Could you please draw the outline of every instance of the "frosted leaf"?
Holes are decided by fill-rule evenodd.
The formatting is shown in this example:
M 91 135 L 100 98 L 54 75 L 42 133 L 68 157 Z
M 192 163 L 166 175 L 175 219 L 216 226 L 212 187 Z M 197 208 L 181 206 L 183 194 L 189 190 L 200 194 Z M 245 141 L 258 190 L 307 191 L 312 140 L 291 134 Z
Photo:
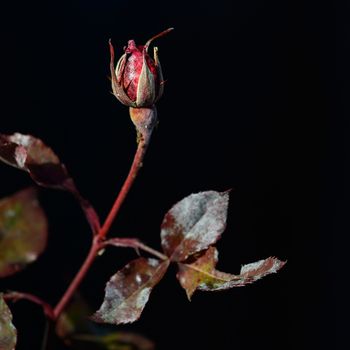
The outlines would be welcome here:
M 0 277 L 5 277 L 13 274 L 23 269 L 29 263 L 33 262 L 46 249 L 48 224 L 45 214 L 41 208 L 37 199 L 35 190 L 31 188 L 21 191 L 10 197 L 0 200 Z
M 89 202 L 81 196 L 75 185 L 73 180 L 68 173 L 65 165 L 61 163 L 59 159 L 52 149 L 43 143 L 43 141 L 30 135 L 25 135 L 18 133 L 10 135 L 0 134 L 0 160 L 19 169 L 26 171 L 37 184 L 46 187 L 66 190 L 72 193 L 79 202 L 94 233 L 98 232 L 100 225 L 99 220 L 95 211 Z
M 165 216 L 161 228 L 161 238 L 163 250 L 171 260 L 179 262 L 185 260 L 191 255 L 207 248 L 219 239 L 226 226 L 227 212 L 229 197 L 228 192 L 223 192 L 208 191 L 190 195 L 179 202 L 172 207 Z
M 107 284 L 105 290 L 105 295 L 104 300 L 100 308 L 91 318 L 97 322 L 117 324 L 130 323 L 136 321 L 140 316 L 148 300 L 153 287 L 159 282 L 165 273 L 169 265 L 169 260 L 161 262 L 154 259 L 147 259 L 142 257 L 132 261 L 114 275 Z
M 0 294 L 0 350 L 14 350 L 16 344 L 17 338 L 17 334 L 16 329 L 12 323 L 12 315 L 10 310 L 4 300 L 2 294 Z
M 240 287 L 253 282 L 269 274 L 277 272 L 286 263 L 284 262 L 272 257 L 257 262 L 242 266 L 241 270 L 239 275 L 234 275 L 217 271 L 215 267 L 218 261 L 218 253 L 216 248 L 211 247 L 198 257 L 195 257 L 193 262 L 189 263 L 179 263 L 179 270 L 177 277 L 181 285 L 186 291 L 188 297 L 190 300 L 195 290 L 210 291 L 224 290 L 236 287 Z

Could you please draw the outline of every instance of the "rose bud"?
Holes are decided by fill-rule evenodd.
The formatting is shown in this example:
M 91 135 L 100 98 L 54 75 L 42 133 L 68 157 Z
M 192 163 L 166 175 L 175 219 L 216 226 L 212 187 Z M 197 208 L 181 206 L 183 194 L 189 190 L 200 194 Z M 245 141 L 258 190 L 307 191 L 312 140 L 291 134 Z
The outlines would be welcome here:
M 154 59 L 148 53 L 149 46 L 153 40 L 168 33 L 174 28 L 170 28 L 151 38 L 144 46 L 137 46 L 133 40 L 128 40 L 128 45 L 124 50 L 125 52 L 119 60 L 115 69 L 114 66 L 114 48 L 109 40 L 111 58 L 110 65 L 113 93 L 120 102 L 127 106 L 137 108 L 150 107 L 154 105 L 162 95 L 164 82 L 161 68 L 157 53 L 158 51 L 157 47 L 154 47 Z

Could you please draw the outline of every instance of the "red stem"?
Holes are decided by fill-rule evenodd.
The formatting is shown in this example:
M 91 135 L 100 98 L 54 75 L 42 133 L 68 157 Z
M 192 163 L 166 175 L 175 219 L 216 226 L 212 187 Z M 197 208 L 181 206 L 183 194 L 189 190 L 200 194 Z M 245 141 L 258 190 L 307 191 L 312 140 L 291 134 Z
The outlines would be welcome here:
M 41 299 L 34 295 L 28 293 L 14 292 L 10 292 L 3 295 L 3 296 L 5 300 L 10 300 L 14 302 L 15 302 L 22 299 L 30 301 L 41 306 L 46 316 L 51 319 L 54 319 L 54 311 L 50 305 Z
M 97 235 L 93 241 L 93 242 L 89 252 L 85 260 L 75 277 L 54 309 L 54 319 L 57 319 L 79 286 L 96 257 L 97 254 L 100 249 L 98 242 Z
M 108 215 L 103 225 L 98 234 L 100 239 L 104 239 L 110 228 L 115 218 L 118 213 L 120 208 L 124 201 L 139 171 L 142 166 L 144 156 L 148 147 L 149 142 L 149 138 L 144 138 L 142 137 L 138 144 L 138 147 L 131 168 L 127 177 Z
M 77 289 L 94 261 L 99 251 L 102 247 L 102 242 L 109 230 L 134 181 L 141 167 L 149 142 L 150 137 L 143 137 L 141 136 L 133 162 L 128 175 L 112 207 L 103 225 L 96 236 L 95 236 L 88 254 L 83 264 L 61 299 L 53 310 L 54 319 L 57 319 L 66 306 Z
M 112 238 L 102 243 L 101 246 L 102 247 L 109 245 L 115 246 L 118 247 L 124 247 L 133 248 L 136 250 L 140 249 L 153 255 L 162 260 L 168 260 L 168 257 L 160 252 L 148 246 L 137 239 L 133 238 Z

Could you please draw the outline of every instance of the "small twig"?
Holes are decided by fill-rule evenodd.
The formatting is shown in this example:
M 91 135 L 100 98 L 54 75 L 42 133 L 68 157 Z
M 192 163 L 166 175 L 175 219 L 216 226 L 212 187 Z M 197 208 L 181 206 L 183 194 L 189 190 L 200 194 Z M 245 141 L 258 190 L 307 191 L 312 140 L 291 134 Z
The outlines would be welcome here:
M 44 331 L 43 338 L 41 345 L 41 350 L 47 350 L 48 337 L 49 333 L 50 325 L 50 321 L 47 319 L 46 319 Z
M 157 257 L 162 260 L 167 260 L 168 258 L 167 256 L 156 250 L 146 245 L 137 239 L 131 238 L 113 238 L 108 240 L 101 243 L 101 248 L 103 248 L 106 246 L 110 245 L 118 247 L 127 247 L 137 249 L 135 250 L 140 249 L 153 255 Z
M 50 319 L 53 320 L 54 318 L 54 311 L 52 307 L 46 302 L 34 295 L 26 293 L 16 292 L 11 292 L 4 294 L 4 300 L 10 300 L 14 302 L 15 302 L 19 300 L 27 300 L 32 302 L 41 306 L 43 310 L 45 315 Z

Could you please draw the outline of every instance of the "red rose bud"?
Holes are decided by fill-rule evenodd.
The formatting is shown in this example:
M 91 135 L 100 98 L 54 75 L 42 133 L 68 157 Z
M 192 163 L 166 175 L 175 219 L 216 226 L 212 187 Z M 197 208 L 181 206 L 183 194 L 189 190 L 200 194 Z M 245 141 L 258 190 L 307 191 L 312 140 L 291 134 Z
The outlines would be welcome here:
M 120 102 L 127 106 L 137 108 L 150 107 L 154 105 L 162 95 L 164 82 L 161 68 L 158 56 L 158 49 L 154 46 L 154 59 L 148 53 L 148 48 L 152 41 L 170 32 L 174 28 L 170 28 L 149 39 L 144 46 L 137 46 L 133 40 L 129 40 L 128 45 L 124 50 L 125 52 L 119 60 L 115 69 L 114 66 L 114 48 L 109 40 L 111 58 L 110 65 L 113 93 Z

